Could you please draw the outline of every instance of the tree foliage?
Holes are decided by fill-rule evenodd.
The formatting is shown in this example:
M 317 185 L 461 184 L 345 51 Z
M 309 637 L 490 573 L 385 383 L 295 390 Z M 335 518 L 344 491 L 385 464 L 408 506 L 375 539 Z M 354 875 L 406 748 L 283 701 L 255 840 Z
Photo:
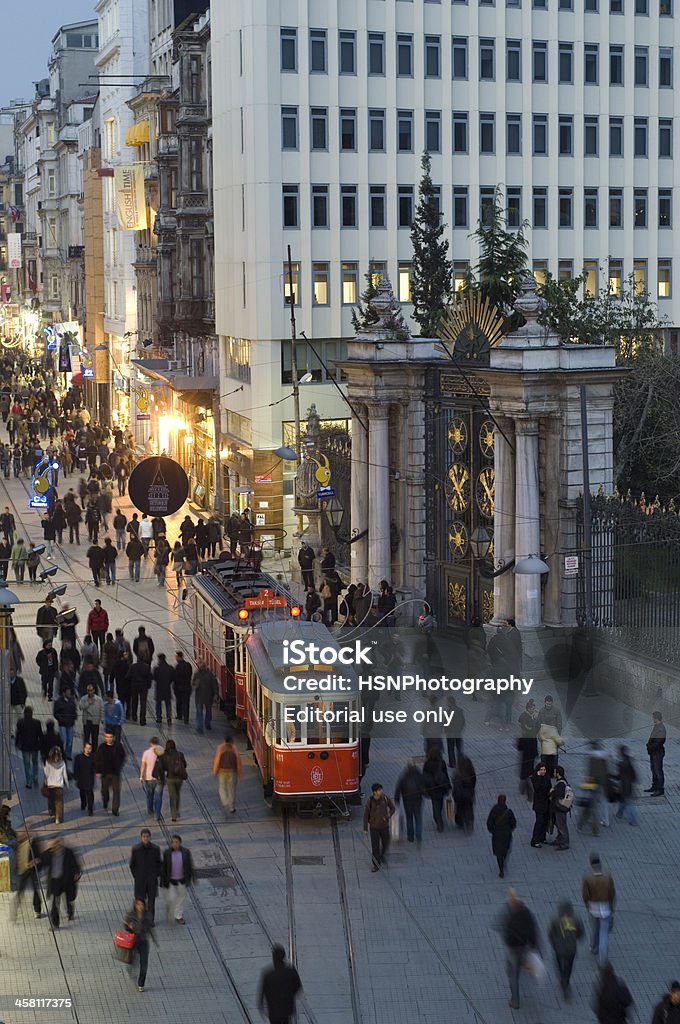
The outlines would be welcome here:
M 421 159 L 422 176 L 419 186 L 419 197 L 414 220 L 411 229 L 411 238 L 413 249 L 411 296 L 413 304 L 413 319 L 418 323 L 423 337 L 436 337 L 439 321 L 450 296 L 451 290 L 452 263 L 448 256 L 449 242 L 444 236 L 445 229 L 431 176 L 431 162 L 429 154 L 424 152 Z
M 504 206 L 502 190 L 497 185 L 492 201 L 485 205 L 484 216 L 470 237 L 477 240 L 480 251 L 478 262 L 464 284 L 462 291 L 473 290 L 478 291 L 501 311 L 506 316 L 505 333 L 515 330 L 524 323 L 523 318 L 513 310 L 513 302 L 522 292 L 522 282 L 528 271 L 528 243 L 525 233 L 526 221 L 516 230 L 508 230 L 507 225 L 507 214 Z
M 377 294 L 376 274 L 372 264 L 364 276 L 366 286 L 359 299 L 356 309 L 352 308 L 351 320 L 355 331 L 364 330 L 369 330 L 377 324 L 379 320 L 378 314 L 370 304 Z

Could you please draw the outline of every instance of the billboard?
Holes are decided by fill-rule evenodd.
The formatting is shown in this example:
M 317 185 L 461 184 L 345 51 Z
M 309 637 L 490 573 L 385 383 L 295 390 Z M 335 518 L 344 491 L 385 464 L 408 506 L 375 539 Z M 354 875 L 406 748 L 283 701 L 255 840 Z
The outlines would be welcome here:
M 129 231 L 145 230 L 147 226 L 146 200 L 144 182 L 143 164 L 116 166 L 114 172 L 114 182 L 116 209 L 119 226 L 122 231 Z

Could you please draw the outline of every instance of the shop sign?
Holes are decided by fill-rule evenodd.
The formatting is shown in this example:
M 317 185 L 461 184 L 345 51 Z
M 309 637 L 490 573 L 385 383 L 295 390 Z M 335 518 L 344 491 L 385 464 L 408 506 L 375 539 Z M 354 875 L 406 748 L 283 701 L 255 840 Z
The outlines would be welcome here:
M 142 460 L 133 470 L 128 481 L 128 492 L 133 505 L 141 512 L 151 516 L 168 516 L 179 510 L 185 502 L 189 493 L 189 483 L 186 473 L 179 463 L 164 456 L 153 456 Z

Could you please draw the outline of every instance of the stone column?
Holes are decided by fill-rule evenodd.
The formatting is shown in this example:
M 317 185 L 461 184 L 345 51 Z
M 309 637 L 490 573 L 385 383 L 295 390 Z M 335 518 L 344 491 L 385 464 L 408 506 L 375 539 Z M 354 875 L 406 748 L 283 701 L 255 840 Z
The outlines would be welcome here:
M 538 464 L 538 420 L 533 418 L 516 418 L 515 423 L 516 449 L 516 492 L 515 557 L 518 561 L 532 554 L 540 555 L 539 483 Z M 540 574 L 528 575 L 515 575 L 515 618 L 517 627 L 533 627 L 541 625 L 542 619 Z
M 506 417 L 497 419 L 505 435 L 496 429 L 494 439 L 494 466 L 495 470 L 494 509 L 494 564 L 502 560 L 507 564 L 515 557 L 515 477 L 514 424 L 512 420 Z M 515 597 L 514 578 L 510 570 L 494 579 L 494 624 L 515 616 Z
M 560 423 L 558 417 L 551 417 L 545 421 L 544 460 L 540 463 L 545 472 L 544 483 L 544 506 L 543 537 L 545 554 L 554 556 L 549 559 L 550 571 L 547 577 L 543 592 L 543 619 L 546 625 L 557 626 L 561 624 L 562 573 L 563 557 L 561 550 L 560 463 Z
M 390 484 L 389 461 L 389 405 L 372 403 L 367 406 L 369 422 L 368 453 L 368 522 L 369 526 L 368 545 L 368 573 L 369 585 L 373 591 L 377 592 L 379 580 L 390 578 L 391 566 L 390 535 Z
M 352 418 L 351 467 L 351 532 L 361 533 L 368 528 L 368 432 L 355 414 Z M 366 582 L 368 575 L 368 536 L 364 537 L 350 546 L 350 555 L 351 583 Z M 366 424 L 368 421 L 367 413 L 364 407 L 354 404 L 357 411 Z

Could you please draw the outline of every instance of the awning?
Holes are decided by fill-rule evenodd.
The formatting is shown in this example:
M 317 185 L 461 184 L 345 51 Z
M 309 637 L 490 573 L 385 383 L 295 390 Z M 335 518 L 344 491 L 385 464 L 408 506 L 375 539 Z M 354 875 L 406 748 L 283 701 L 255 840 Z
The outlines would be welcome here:
M 128 130 L 126 136 L 126 145 L 130 147 L 138 147 L 148 143 L 150 138 L 150 129 L 149 120 L 146 119 L 131 126 Z
M 193 389 L 179 392 L 179 397 L 184 404 L 211 409 L 213 398 L 213 391 L 205 389 Z
M 213 393 L 218 389 L 219 383 L 218 376 L 199 376 L 193 375 L 184 370 L 170 369 L 170 360 L 154 359 L 135 359 L 130 362 L 140 369 L 145 375 L 161 381 L 169 386 L 175 391 L 181 393 L 182 399 L 189 404 L 205 405 L 208 409 L 212 405 Z M 201 401 L 197 401 L 192 397 L 184 397 L 188 395 L 193 396 L 200 393 Z

